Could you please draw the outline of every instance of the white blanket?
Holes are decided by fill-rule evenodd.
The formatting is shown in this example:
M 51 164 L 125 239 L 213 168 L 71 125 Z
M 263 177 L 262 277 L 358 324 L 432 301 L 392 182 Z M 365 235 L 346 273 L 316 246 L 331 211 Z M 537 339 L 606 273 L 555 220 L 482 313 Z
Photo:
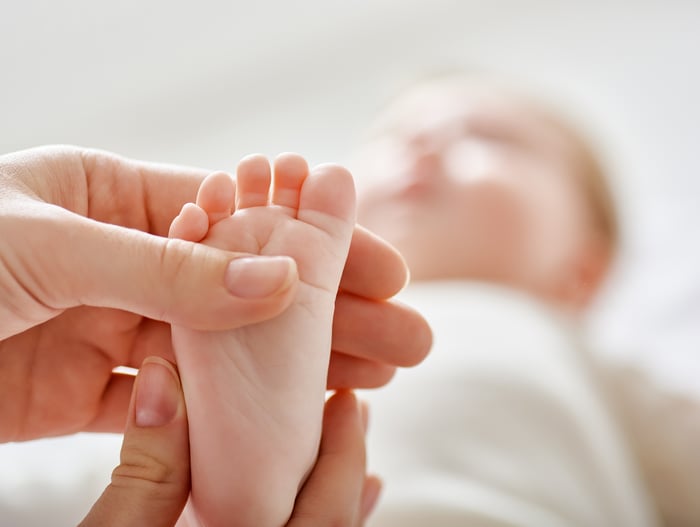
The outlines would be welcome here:
M 386 480 L 383 499 L 371 523 L 372 527 L 530 526 L 641 527 L 656 525 L 655 516 L 627 446 L 602 397 L 599 386 L 575 336 L 565 322 L 532 301 L 508 291 L 474 284 L 448 282 L 411 287 L 403 298 L 426 315 L 435 332 L 435 347 L 423 366 L 400 372 L 388 388 L 364 394 L 370 402 L 369 456 L 371 468 Z

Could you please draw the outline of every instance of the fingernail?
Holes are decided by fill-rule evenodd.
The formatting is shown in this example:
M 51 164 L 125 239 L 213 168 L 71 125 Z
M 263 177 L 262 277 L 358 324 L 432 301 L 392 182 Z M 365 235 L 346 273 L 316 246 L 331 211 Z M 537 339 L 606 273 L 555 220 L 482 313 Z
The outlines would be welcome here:
M 366 520 L 376 506 L 381 491 L 382 485 L 381 480 L 375 476 L 370 476 L 366 481 L 363 489 L 360 506 L 360 514 L 362 519 Z
M 180 398 L 179 383 L 168 365 L 161 363 L 159 359 L 150 358 L 145 360 L 140 369 L 136 381 L 135 414 L 135 425 L 141 427 L 159 427 L 170 423 L 174 418 L 177 412 Z
M 288 257 L 261 257 L 240 258 L 232 261 L 227 268 L 225 276 L 225 284 L 230 293 L 237 297 L 248 298 L 262 298 L 271 296 L 287 288 L 292 284 L 295 274 L 295 261 Z

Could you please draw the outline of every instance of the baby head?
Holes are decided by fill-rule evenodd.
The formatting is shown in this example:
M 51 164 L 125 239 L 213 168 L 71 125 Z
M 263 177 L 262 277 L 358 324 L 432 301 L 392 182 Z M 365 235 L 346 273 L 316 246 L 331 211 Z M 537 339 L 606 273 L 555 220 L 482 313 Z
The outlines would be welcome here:
M 562 306 L 581 308 L 589 303 L 605 275 L 617 244 L 617 226 L 614 208 L 603 171 L 587 143 L 571 126 L 544 106 L 500 87 L 458 77 L 427 82 L 403 94 L 381 115 L 366 144 L 360 150 L 355 168 L 360 180 L 359 222 L 397 246 L 407 260 L 413 280 L 452 279 L 460 278 L 490 281 L 519 288 Z

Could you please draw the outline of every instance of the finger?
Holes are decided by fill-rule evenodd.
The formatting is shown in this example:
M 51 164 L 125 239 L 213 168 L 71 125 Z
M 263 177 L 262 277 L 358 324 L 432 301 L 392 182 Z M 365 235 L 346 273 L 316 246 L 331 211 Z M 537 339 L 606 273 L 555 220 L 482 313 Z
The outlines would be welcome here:
M 32 270 L 31 279 L 37 281 L 35 295 L 53 308 L 66 308 L 84 304 L 125 310 L 158 320 L 203 330 L 228 329 L 268 319 L 282 312 L 292 300 L 298 279 L 295 262 L 289 258 L 263 258 L 222 251 L 200 244 L 157 237 L 135 230 L 99 223 L 59 209 L 51 215 L 45 214 L 36 221 L 25 245 L 24 266 Z
M 92 149 L 69 149 L 66 155 L 77 156 L 77 164 L 82 167 L 90 192 L 90 217 L 109 223 L 133 227 L 161 236 L 167 236 L 172 221 L 186 202 L 194 202 L 201 184 L 210 171 L 195 168 L 144 162 L 128 159 L 109 152 Z M 115 202 L 120 204 L 120 209 L 130 212 L 122 217 L 102 216 L 105 212 L 113 211 Z M 143 224 L 137 223 L 142 216 L 148 220 Z
M 328 373 L 327 386 L 329 390 L 382 387 L 390 381 L 396 371 L 394 355 L 404 364 L 420 359 L 420 353 L 411 350 L 411 345 L 415 345 L 419 340 L 414 338 L 403 347 L 389 336 L 384 344 L 371 335 L 367 337 L 365 347 L 358 350 L 357 335 L 344 335 L 337 332 L 333 336 L 335 342 L 348 348 L 348 341 L 355 342 L 355 350 L 361 354 L 372 357 L 372 360 L 334 350 L 331 356 Z M 133 383 L 133 376 L 118 374 L 114 374 L 105 389 L 95 419 L 84 428 L 85 431 L 121 433 L 124 429 Z M 139 336 L 124 366 L 136 368 L 149 356 L 158 356 L 174 362 L 171 344 L 171 332 L 168 324 L 151 320 L 143 320 Z M 397 309 L 401 310 L 402 306 L 389 303 L 381 303 L 381 308 L 390 311 Z M 339 297 L 339 302 L 343 303 L 349 299 L 346 293 L 345 300 Z M 344 330 L 352 332 L 352 325 L 347 325 Z M 360 320 L 361 331 L 365 331 L 372 328 L 363 327 Z M 403 355 L 413 355 L 410 361 Z M 377 302 L 367 301 L 373 305 Z
M 331 355 L 329 366 L 327 382 L 327 389 L 331 390 L 348 389 L 365 389 L 381 387 L 387 384 L 395 374 L 396 367 L 386 364 L 350 356 L 343 353 L 334 351 Z
M 91 432 L 101 432 L 122 433 L 125 425 L 134 381 L 134 375 L 119 373 L 113 373 L 103 392 L 95 418 L 83 430 Z M 140 324 L 138 335 L 126 361 L 118 365 L 130 368 L 137 368 L 149 357 L 159 357 L 174 363 L 175 359 L 172 345 L 171 328 L 169 324 L 148 319 L 143 319 Z
M 330 390 L 349 389 L 367 389 L 376 388 L 386 385 L 395 374 L 396 368 L 392 364 L 360 358 L 336 351 L 331 354 L 326 388 Z M 124 429 L 133 383 L 133 376 L 121 374 L 113 374 L 104 391 L 95 419 L 85 427 L 83 431 L 121 433 Z M 136 367 L 148 356 L 156 355 L 174 361 L 170 341 L 170 328 L 166 324 L 153 321 L 146 321 L 148 328 L 144 330 L 143 340 L 136 344 L 131 357 L 125 366 Z
M 362 490 L 359 513 L 359 525 L 364 525 L 364 523 L 375 507 L 381 492 L 382 484 L 381 480 L 376 476 L 368 474 L 365 478 Z M 360 411 L 364 434 L 367 435 L 369 419 L 369 405 L 364 401 L 360 401 Z
M 84 429 L 84 431 L 122 433 L 125 426 L 133 386 L 134 376 L 129 374 L 119 373 L 113 373 L 103 392 L 95 417 Z M 172 348 L 171 325 L 148 319 L 143 319 L 140 323 L 138 335 L 134 342 L 127 359 L 117 365 L 129 368 L 137 368 L 149 357 L 159 357 L 174 363 L 176 359 Z
M 142 195 L 133 192 L 134 185 L 142 188 L 145 199 L 138 205 L 146 207 L 145 213 L 149 221 L 149 232 L 164 236 L 168 233 L 170 224 L 185 202 L 192 201 L 208 172 L 198 169 L 140 162 L 123 158 L 109 153 L 93 150 L 82 151 L 83 166 L 88 179 L 95 186 L 104 186 L 115 189 L 116 195 L 108 198 L 123 201 L 132 201 L 137 198 L 142 199 Z M 399 253 L 386 242 L 361 226 L 356 226 L 341 283 L 341 288 L 361 296 L 384 299 L 393 296 L 406 285 L 408 278 L 408 268 Z M 258 159 L 256 163 L 264 161 L 264 178 L 269 170 L 267 159 Z M 92 210 L 101 210 L 100 203 L 95 203 Z M 251 156 L 252 160 L 262 156 Z M 131 208 L 138 208 L 135 203 Z
M 368 476 L 366 479 L 363 487 L 360 505 L 360 525 L 364 524 L 367 519 L 375 508 L 382 490 L 382 482 L 377 476 Z
M 135 185 L 142 187 L 145 198 L 139 205 L 146 207 L 145 213 L 149 221 L 149 232 L 164 236 L 168 233 L 170 224 L 185 202 L 192 201 L 208 172 L 198 169 L 140 162 L 127 159 L 109 153 L 92 150 L 82 152 L 83 166 L 88 179 L 95 186 L 106 186 L 116 189 L 117 196 L 108 198 L 124 201 L 142 199 L 141 193 L 135 196 L 133 189 Z M 341 288 L 361 296 L 384 299 L 393 296 L 406 285 L 408 278 L 408 268 L 399 253 L 386 242 L 361 226 L 356 226 L 341 283 Z M 96 203 L 91 209 L 100 211 L 100 203 Z
M 133 368 L 138 368 L 148 356 L 158 356 L 175 363 L 175 356 L 172 347 L 172 334 L 170 325 L 163 322 L 150 319 L 142 319 L 139 325 L 137 336 L 133 343 L 127 359 L 124 363 L 118 365 Z
M 150 358 L 145 361 L 137 378 L 124 437 L 119 466 L 113 472 L 111 482 L 81 524 L 82 527 L 115 527 L 141 525 L 156 527 L 173 527 L 182 511 L 190 491 L 188 429 L 184 399 L 176 370 L 170 363 L 159 358 Z
M 387 299 L 399 292 L 406 284 L 408 280 L 408 269 L 401 255 L 391 246 L 386 242 L 366 229 L 358 225 L 354 230 L 346 263 L 341 280 L 340 289 L 350 292 L 359 296 L 376 299 Z
M 123 433 L 127 419 L 135 378 L 133 375 L 121 374 L 113 374 L 110 379 L 103 393 L 95 419 L 90 422 L 83 431 L 94 432 Z
M 432 344 L 432 332 L 424 318 L 416 310 L 397 302 L 375 301 L 342 292 L 336 300 L 333 324 L 333 350 L 357 357 L 398 366 L 414 366 L 425 358 Z
M 363 424 L 357 401 L 351 392 L 343 391 L 335 394 L 326 404 L 320 449 L 318 459 L 313 471 L 298 496 L 294 511 L 287 527 L 326 527 L 330 525 L 354 525 L 359 521 L 361 497 L 365 479 L 365 449 Z

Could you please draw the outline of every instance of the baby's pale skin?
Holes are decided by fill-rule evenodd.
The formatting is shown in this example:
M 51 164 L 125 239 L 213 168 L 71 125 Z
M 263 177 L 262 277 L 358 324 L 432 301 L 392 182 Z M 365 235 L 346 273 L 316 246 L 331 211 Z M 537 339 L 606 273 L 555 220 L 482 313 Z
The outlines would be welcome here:
M 560 124 L 531 104 L 504 91 L 446 81 L 418 87 L 397 100 L 379 120 L 378 132 L 361 150 L 354 170 L 361 184 L 358 214 L 359 222 L 394 245 L 406 258 L 413 280 L 462 279 L 485 280 L 523 289 L 545 299 L 569 307 L 581 307 L 589 301 L 606 268 L 607 258 L 591 231 L 589 204 L 572 174 L 579 169 L 578 145 Z
M 281 258 L 279 262 L 287 266 L 289 257 L 296 262 L 300 281 L 293 304 L 278 317 L 266 322 L 224 332 L 203 332 L 173 326 L 173 345 L 183 384 L 189 417 L 192 467 L 192 504 L 200 521 L 208 527 L 241 526 L 261 527 L 285 525 L 293 507 L 296 495 L 315 459 L 320 437 L 329 356 L 334 303 L 355 223 L 355 196 L 352 176 L 341 167 L 326 165 L 310 171 L 302 157 L 286 153 L 275 160 L 273 176 L 268 161 L 260 156 L 247 157 L 238 166 L 236 185 L 227 174 L 212 174 L 201 185 L 196 205 L 187 205 L 172 224 L 170 236 L 195 241 L 227 250 Z

